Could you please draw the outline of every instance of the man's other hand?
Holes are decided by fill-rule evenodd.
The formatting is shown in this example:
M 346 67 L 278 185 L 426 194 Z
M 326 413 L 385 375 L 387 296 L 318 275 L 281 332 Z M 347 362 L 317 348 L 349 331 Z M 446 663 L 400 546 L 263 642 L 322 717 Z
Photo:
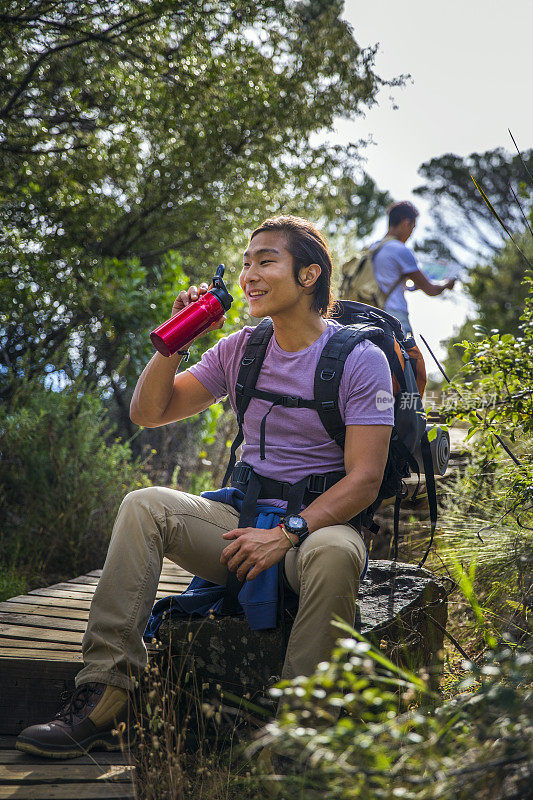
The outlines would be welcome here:
M 291 546 L 283 531 L 278 527 L 271 529 L 261 529 L 248 527 L 243 529 L 235 529 L 223 534 L 223 538 L 233 540 L 223 551 L 220 560 L 230 571 L 236 572 L 237 578 L 241 581 L 254 579 L 263 571 L 280 562 Z

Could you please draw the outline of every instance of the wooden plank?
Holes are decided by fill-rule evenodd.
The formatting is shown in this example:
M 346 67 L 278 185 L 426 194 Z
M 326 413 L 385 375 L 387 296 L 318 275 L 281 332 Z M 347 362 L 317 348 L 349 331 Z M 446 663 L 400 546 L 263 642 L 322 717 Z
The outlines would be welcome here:
M 91 586 L 83 584 L 77 584 L 74 582 L 62 582 L 45 588 L 49 590 L 72 592 L 75 592 L 92 598 L 94 594 L 95 586 Z M 28 594 L 36 594 L 44 590 L 36 589 Z
M 84 586 L 86 591 L 93 591 L 93 587 L 97 586 L 100 579 L 99 577 L 85 576 L 80 576 L 76 578 L 68 581 L 64 584 L 58 584 L 46 588 L 55 588 L 60 585 L 62 588 L 75 586 L 81 590 Z M 163 573 L 162 574 L 158 585 L 163 586 L 183 585 L 185 586 L 189 585 L 191 578 L 186 576 L 178 575 L 167 575 Z
M 32 603 L 26 604 L 7 601 L 0 604 L 0 613 L 19 614 L 25 614 L 29 616 L 34 614 L 46 617 L 73 620 L 87 621 L 88 617 L 88 610 L 81 610 L 63 607 L 54 607 Z
M 44 589 L 37 589 L 32 591 L 28 596 L 32 597 L 34 602 L 36 597 L 52 597 L 68 599 L 77 601 L 84 601 L 90 604 L 94 593 L 83 593 L 75 591 L 69 591 L 53 588 L 46 588 Z
M 80 584 L 68 582 L 64 584 L 59 584 L 54 587 L 48 587 L 51 589 L 55 589 L 59 588 L 61 590 L 78 592 L 81 596 L 92 598 L 97 584 L 92 585 L 86 584 Z M 180 593 L 186 589 L 190 582 L 191 581 L 185 580 L 181 582 L 173 581 L 169 582 L 163 581 L 158 584 L 158 591 L 168 593 Z
M 178 567 L 170 568 L 163 567 L 161 574 L 162 579 L 170 580 L 186 580 L 190 581 L 192 579 L 193 575 Z M 79 577 L 84 579 L 99 580 L 102 574 L 103 570 L 96 570 Z M 77 578 L 73 578 L 69 580 L 80 580 Z M 85 582 L 84 580 L 79 582 Z
M 52 629 L 76 631 L 84 632 L 87 626 L 86 621 L 63 618 L 46 617 L 35 613 L 25 614 L 0 612 L 0 636 L 1 634 L 1 623 L 5 623 L 9 625 L 19 625 Z
M 14 648 L 30 649 L 34 653 L 36 658 L 42 648 L 49 650 L 62 650 L 68 652 L 81 652 L 81 645 L 77 644 L 60 642 L 40 642 L 40 640 L 29 640 L 26 638 L 20 638 L 0 637 L 0 648 L 10 650 Z
M 135 797 L 134 786 L 128 783 L 114 783 L 102 781 L 82 784 L 78 783 L 27 785 L 22 787 L 5 785 L 0 787 L 0 800 L 59 800 L 125 800 Z
M 162 574 L 177 574 L 181 576 L 185 576 L 190 578 L 194 575 L 183 568 L 174 563 L 170 561 L 164 560 L 162 570 Z M 102 569 L 98 569 L 85 573 L 89 576 L 94 577 L 100 577 L 103 571 Z
M 46 628 L 38 627 L 34 628 L 29 626 L 0 624 L 0 642 L 3 637 L 21 638 L 33 640 L 77 643 L 81 644 L 83 636 L 82 632 L 72 631 L 56 631 Z
M 35 603 L 35 597 L 52 597 L 69 599 L 76 601 L 76 605 L 80 601 L 86 601 L 90 606 L 90 602 L 93 596 L 93 593 L 86 593 L 74 591 L 69 591 L 61 589 L 49 588 L 47 589 L 38 589 L 31 592 L 29 596 L 33 597 Z M 171 592 L 158 590 L 156 596 L 160 598 L 172 593 Z
M 47 588 L 54 589 L 58 589 L 68 591 L 74 591 L 92 598 L 98 581 L 93 585 L 87 584 L 80 584 L 73 581 L 55 585 Z M 190 581 L 183 579 L 184 580 L 170 581 L 160 581 L 157 588 L 161 591 L 165 590 L 170 591 L 181 591 L 189 585 Z
M 43 596 L 39 597 L 26 595 L 22 595 L 11 599 L 5 602 L 15 602 L 23 604 L 36 604 L 65 609 L 74 609 L 80 611 L 90 610 L 91 601 L 89 600 L 78 599 L 74 600 L 63 597 L 51 597 Z
M 42 758 L 14 749 L 17 736 L 11 737 L 0 737 L 0 764 L 4 765 L 9 764 L 36 766 L 40 766 L 46 762 Z M 88 754 L 75 759 L 74 765 L 111 765 L 120 766 L 132 764 L 132 760 L 131 756 L 120 751 L 112 752 L 106 752 L 93 750 Z M 10 749 L 2 749 L 1 738 L 10 741 Z
M 81 648 L 76 650 L 68 650 L 63 647 L 56 649 L 49 648 L 48 643 L 42 647 L 30 647 L 27 641 L 27 647 L 15 647 L 11 648 L 0 646 L 0 666 L 3 666 L 2 662 L 10 661 L 14 659 L 21 660 L 31 660 L 32 662 L 45 664 L 51 661 L 60 661 L 79 664 L 83 661 L 81 653 Z M 16 664 L 13 669 L 17 669 Z
M 181 591 L 181 587 L 186 588 L 190 584 L 191 580 L 188 578 L 173 578 L 171 577 L 167 578 L 163 577 L 163 579 L 159 581 L 158 587 L 162 588 L 165 587 L 178 587 Z
M 187 571 L 176 565 L 169 563 L 168 565 L 164 564 L 160 574 L 164 575 L 175 576 L 191 579 L 193 575 Z
M 72 587 L 77 591 L 84 591 L 83 587 L 85 587 L 85 591 L 92 591 L 97 585 L 99 581 L 99 578 L 93 578 L 86 576 L 82 576 L 67 582 L 67 584 L 61 584 L 62 587 Z M 178 577 L 175 578 L 162 576 L 158 586 L 161 589 L 165 589 L 173 590 L 177 588 L 180 590 L 187 587 L 191 579 Z M 86 578 L 82 582 L 81 578 Z M 56 587 L 48 587 L 52 589 Z
M 0 765 L 0 784 L 17 784 L 24 783 L 25 786 L 29 784 L 80 783 L 98 781 L 117 781 L 131 783 L 134 770 L 134 767 L 127 765 L 102 765 L 92 764 L 80 765 L 77 760 L 68 762 L 57 762 L 33 764 L 16 764 Z
M 162 571 L 176 572 L 182 575 L 192 578 L 194 576 L 183 568 L 174 562 L 164 557 L 163 562 Z M 103 571 L 102 569 L 91 570 L 87 575 L 96 577 L 100 577 Z

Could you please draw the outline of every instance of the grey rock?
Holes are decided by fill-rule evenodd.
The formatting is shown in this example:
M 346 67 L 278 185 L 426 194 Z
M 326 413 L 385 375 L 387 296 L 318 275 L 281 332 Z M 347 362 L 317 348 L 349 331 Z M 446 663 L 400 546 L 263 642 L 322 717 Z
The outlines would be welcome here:
M 361 633 L 396 663 L 414 670 L 427 669 L 434 685 L 438 680 L 439 652 L 442 646 L 447 617 L 447 596 L 444 584 L 430 572 L 410 564 L 381 560 L 370 562 L 368 573 L 361 585 L 358 601 Z M 283 658 L 282 635 L 280 628 L 252 632 L 242 616 L 199 620 L 166 619 L 159 630 L 163 650 L 170 653 L 181 674 L 191 672 L 198 687 L 217 684 L 224 690 L 240 696 L 245 692 L 253 696 L 261 695 L 281 674 Z M 287 619 L 287 637 L 292 621 Z

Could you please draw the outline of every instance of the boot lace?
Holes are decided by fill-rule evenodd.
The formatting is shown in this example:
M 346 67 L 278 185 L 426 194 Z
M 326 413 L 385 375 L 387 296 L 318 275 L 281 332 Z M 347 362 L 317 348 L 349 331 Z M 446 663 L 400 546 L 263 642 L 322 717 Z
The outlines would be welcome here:
M 61 693 L 61 702 L 67 701 L 64 707 L 55 715 L 54 719 L 67 722 L 71 727 L 74 723 L 74 717 L 79 716 L 83 708 L 87 705 L 90 698 L 95 691 L 95 683 L 87 683 L 77 688 L 73 693 L 65 692 Z

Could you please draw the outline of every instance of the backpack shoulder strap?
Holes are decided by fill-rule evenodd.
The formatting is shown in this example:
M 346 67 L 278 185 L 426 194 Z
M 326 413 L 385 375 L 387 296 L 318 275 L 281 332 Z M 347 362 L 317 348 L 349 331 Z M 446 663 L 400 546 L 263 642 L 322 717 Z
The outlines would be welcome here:
M 243 393 L 243 388 L 251 389 L 255 387 L 273 331 L 273 324 L 271 318 L 264 318 L 250 334 L 240 365 L 236 385 L 236 394 L 235 398 L 237 411 L 238 432 L 232 444 L 228 466 L 221 486 L 226 486 L 236 462 L 236 451 L 244 439 L 244 435 L 242 426 L 245 413 L 252 397 Z
M 242 420 L 252 397 L 243 394 L 242 388 L 252 389 L 255 387 L 264 359 L 268 345 L 273 334 L 273 324 L 271 318 L 264 318 L 255 328 L 249 337 L 239 369 L 236 385 L 236 402 L 238 417 Z
M 320 356 L 315 373 L 314 388 L 314 396 L 317 403 L 317 411 L 327 433 L 340 447 L 344 448 L 346 430 L 345 425 L 339 410 L 338 394 L 345 363 L 348 356 L 355 346 L 362 341 L 369 340 L 383 348 L 384 330 L 368 325 L 346 326 L 332 335 L 324 347 Z
M 401 284 L 404 279 L 405 275 L 401 274 L 393 284 L 391 288 L 386 292 L 385 293 L 384 291 L 385 301 L 388 300 L 393 291 Z
M 383 240 L 376 246 L 368 251 L 373 258 L 382 247 L 389 242 L 395 240 L 395 236 L 385 236 Z M 400 274 L 400 275 L 387 292 L 383 292 L 384 296 L 384 303 L 388 300 L 393 291 L 400 285 L 404 278 L 404 274 Z
M 386 235 L 382 240 L 372 247 L 369 247 L 368 250 L 369 254 L 373 256 L 387 243 L 394 240 L 395 238 L 394 236 Z

